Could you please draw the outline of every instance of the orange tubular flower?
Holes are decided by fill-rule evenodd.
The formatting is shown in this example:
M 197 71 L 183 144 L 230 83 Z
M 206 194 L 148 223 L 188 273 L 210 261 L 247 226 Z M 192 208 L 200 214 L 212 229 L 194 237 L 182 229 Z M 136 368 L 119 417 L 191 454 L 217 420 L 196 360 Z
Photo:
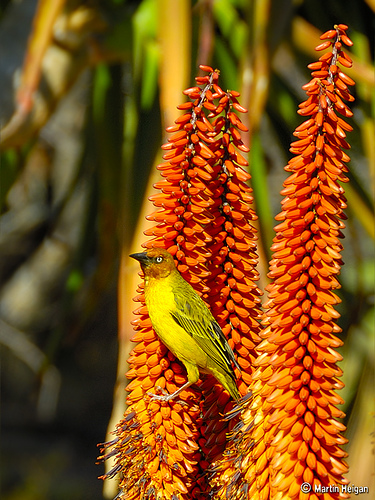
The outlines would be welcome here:
M 255 358 L 255 345 L 259 342 L 260 292 L 253 281 L 257 279 L 255 268 L 257 263 L 255 230 L 250 223 L 256 218 L 250 205 L 252 201 L 251 191 L 245 182 L 251 177 L 242 167 L 248 164 L 240 152 L 248 152 L 241 139 L 240 132 L 246 129 L 234 111 L 245 112 L 237 100 L 238 92 L 224 92 L 218 84 L 219 73 L 208 66 L 200 66 L 208 75 L 196 78 L 198 86 L 188 89 L 184 92 L 191 100 L 178 107 L 187 112 L 176 120 L 175 125 L 166 130 L 172 134 L 165 146 L 164 162 L 158 168 L 164 179 L 155 185 L 162 192 L 149 198 L 158 209 L 147 218 L 157 224 L 145 233 L 150 239 L 143 245 L 147 248 L 164 247 L 173 255 L 180 273 L 204 299 L 226 335 L 242 369 L 242 379 L 238 380 L 239 392 L 244 395 L 251 380 L 252 364 Z M 141 303 L 135 314 L 139 316 L 133 323 L 136 333 L 132 340 L 138 343 L 132 351 L 129 360 L 130 370 L 127 375 L 132 380 L 127 388 L 129 407 L 115 432 L 117 439 L 104 445 L 105 453 L 103 457 L 116 455 L 118 465 L 108 475 L 122 474 L 120 487 L 126 499 L 170 499 L 199 498 L 206 493 L 207 483 L 201 475 L 211 457 L 221 452 L 225 447 L 228 422 L 222 421 L 221 414 L 234 406 L 228 395 L 212 377 L 207 377 L 200 387 L 206 402 L 201 404 L 202 396 L 197 387 L 193 386 L 182 392 L 178 399 L 167 402 L 151 401 L 146 392 L 156 393 L 161 388 L 170 394 L 187 381 L 185 368 L 161 342 L 153 331 L 144 301 L 143 283 L 135 300 Z
M 310 117 L 297 128 L 294 135 L 299 139 L 290 146 L 295 155 L 285 168 L 291 174 L 284 183 L 282 211 L 276 218 L 280 223 L 276 226 L 269 275 L 273 282 L 268 288 L 266 328 L 261 335 L 264 340 L 256 349 L 260 354 L 255 363 L 256 370 L 250 388 L 254 397 L 250 400 L 242 418 L 242 428 L 234 434 L 232 442 L 222 460 L 218 461 L 211 484 L 217 489 L 217 498 L 246 499 L 293 499 L 308 500 L 345 498 L 345 490 L 347 466 L 343 459 L 347 454 L 339 447 L 347 441 L 340 434 L 346 428 L 336 420 L 345 416 L 336 406 L 344 402 L 334 391 L 344 386 L 338 379 L 342 372 L 335 364 L 343 358 L 334 350 L 343 343 L 334 335 L 341 330 L 335 323 L 340 314 L 334 309 L 341 299 L 332 291 L 340 287 L 336 277 L 342 264 L 340 255 L 345 203 L 344 191 L 339 182 L 348 182 L 346 164 L 350 159 L 343 150 L 349 148 L 345 133 L 353 128 L 339 116 L 350 117 L 352 113 L 344 101 L 354 101 L 347 88 L 355 83 L 341 71 L 340 66 L 350 67 L 352 60 L 342 51 L 342 44 L 353 45 L 346 34 L 347 26 L 341 24 L 321 36 L 323 42 L 315 50 L 332 49 L 320 57 L 319 61 L 309 65 L 313 78 L 304 88 L 309 98 L 300 105 L 299 115 Z

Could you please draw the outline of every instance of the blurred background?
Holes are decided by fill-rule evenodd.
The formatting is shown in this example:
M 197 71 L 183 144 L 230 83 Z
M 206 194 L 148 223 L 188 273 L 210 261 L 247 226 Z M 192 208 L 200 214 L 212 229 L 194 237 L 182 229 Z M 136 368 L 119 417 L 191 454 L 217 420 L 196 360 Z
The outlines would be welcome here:
M 264 289 L 275 216 L 280 210 L 281 191 L 293 129 L 304 120 L 295 112 L 305 96 L 300 87 L 311 79 L 306 65 L 320 57 L 314 51 L 320 34 L 339 22 L 349 25 L 354 66 L 345 72 L 356 81 L 353 119 L 348 120 L 355 130 L 347 137 L 351 146 L 350 183 L 345 186 L 348 203 L 341 281 L 340 324 L 345 345 L 342 349 L 345 389 L 341 392 L 345 405 L 351 483 L 374 488 L 374 356 L 375 352 L 374 311 L 374 208 L 375 158 L 373 37 L 375 0 L 120 0 L 0 0 L 0 122 L 1 128 L 0 207 L 1 496 L 5 500 L 103 499 L 102 464 L 96 466 L 97 443 L 106 440 L 125 410 L 126 360 L 131 349 L 133 297 L 139 280 L 137 264 L 128 262 L 129 253 L 140 250 L 147 224 L 144 216 L 154 210 L 147 198 L 158 175 L 155 167 L 161 160 L 160 146 L 166 139 L 164 130 L 178 116 L 176 106 L 185 101 L 182 90 L 193 85 L 199 64 L 208 64 L 221 70 L 221 88 L 241 91 L 240 103 L 251 111 L 247 117 L 250 171 L 259 221 L 260 286 Z M 106 485 L 104 495 L 113 499 L 117 488 L 114 481 Z

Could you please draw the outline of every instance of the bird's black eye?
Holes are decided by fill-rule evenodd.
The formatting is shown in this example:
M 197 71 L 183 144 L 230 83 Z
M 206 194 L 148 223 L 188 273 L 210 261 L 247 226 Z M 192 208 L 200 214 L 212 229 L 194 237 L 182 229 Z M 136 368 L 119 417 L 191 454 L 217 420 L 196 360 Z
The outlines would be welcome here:
M 155 260 L 157 263 L 161 263 L 163 261 L 163 257 L 161 256 L 159 256 L 155 258 Z

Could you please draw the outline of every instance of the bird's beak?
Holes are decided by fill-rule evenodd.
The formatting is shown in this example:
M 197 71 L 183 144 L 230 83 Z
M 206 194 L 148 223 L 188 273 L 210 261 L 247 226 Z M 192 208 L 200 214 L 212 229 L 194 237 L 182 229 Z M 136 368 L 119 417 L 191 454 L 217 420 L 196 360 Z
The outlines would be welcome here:
M 142 266 L 146 266 L 150 264 L 150 258 L 148 257 L 146 252 L 142 252 L 144 253 L 135 253 L 130 255 L 130 257 L 138 261 L 139 261 Z

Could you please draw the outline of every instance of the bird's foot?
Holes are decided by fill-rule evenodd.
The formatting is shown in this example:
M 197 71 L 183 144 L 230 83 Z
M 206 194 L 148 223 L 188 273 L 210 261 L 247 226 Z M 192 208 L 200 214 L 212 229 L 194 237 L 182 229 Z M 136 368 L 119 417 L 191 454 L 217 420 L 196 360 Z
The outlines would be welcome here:
M 164 389 L 157 385 L 156 389 L 161 392 L 163 393 L 161 394 L 155 394 L 148 392 L 147 394 L 150 398 L 151 401 L 155 400 L 158 401 L 162 401 L 167 402 L 172 400 L 176 398 L 180 392 L 180 390 L 178 390 L 171 394 L 168 394 Z M 175 401 L 183 406 L 188 404 L 184 401 L 180 400 Z
M 155 394 L 148 392 L 147 393 L 147 394 L 150 398 L 150 400 L 167 401 L 168 401 L 171 399 L 172 399 L 173 394 L 171 395 L 167 393 L 164 389 L 157 385 L 156 390 L 157 390 L 163 393 L 161 394 Z
M 150 397 L 151 402 L 152 401 L 154 400 L 167 402 L 171 400 L 173 395 L 167 394 L 169 395 L 160 395 L 149 393 L 146 394 Z

